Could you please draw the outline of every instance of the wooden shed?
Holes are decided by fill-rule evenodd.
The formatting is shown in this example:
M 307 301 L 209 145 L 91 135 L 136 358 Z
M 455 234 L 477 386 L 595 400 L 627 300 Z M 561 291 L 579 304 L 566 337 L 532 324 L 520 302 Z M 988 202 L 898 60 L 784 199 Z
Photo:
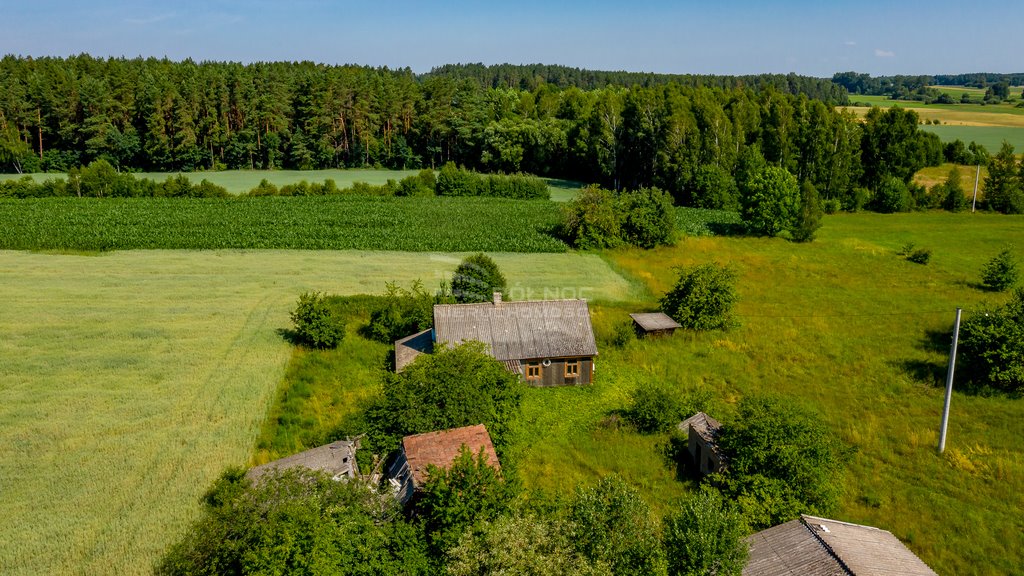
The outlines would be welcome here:
M 489 464 L 500 471 L 500 464 L 489 434 L 483 424 L 408 436 L 403 438 L 399 453 L 387 470 L 385 474 L 397 498 L 403 503 L 408 502 L 427 480 L 427 471 L 429 466 L 445 469 L 451 466 L 465 445 L 474 455 L 483 450 Z
M 810 516 L 802 514 L 801 518 L 755 533 L 746 539 L 749 547 L 749 559 L 742 572 L 742 576 L 785 576 L 789 575 L 812 576 L 936 576 L 935 572 L 908 549 L 890 532 L 878 528 Z
M 722 425 L 716 420 L 703 412 L 698 412 L 680 423 L 677 428 L 688 436 L 688 448 L 694 468 L 701 476 L 722 471 L 724 467 L 724 462 L 717 443 L 717 437 Z
M 468 341 L 479 341 L 485 344 L 490 354 L 505 365 L 508 370 L 520 375 L 527 384 L 535 386 L 555 386 L 592 383 L 594 370 L 594 359 L 598 353 L 587 302 L 581 299 L 503 302 L 500 295 L 496 293 L 493 302 L 468 304 L 434 305 L 434 332 L 436 342 L 455 345 Z
M 671 336 L 677 328 L 681 328 L 681 325 L 669 316 L 661 312 L 653 313 L 633 313 L 629 315 L 633 322 L 635 331 L 639 337 L 650 337 Z

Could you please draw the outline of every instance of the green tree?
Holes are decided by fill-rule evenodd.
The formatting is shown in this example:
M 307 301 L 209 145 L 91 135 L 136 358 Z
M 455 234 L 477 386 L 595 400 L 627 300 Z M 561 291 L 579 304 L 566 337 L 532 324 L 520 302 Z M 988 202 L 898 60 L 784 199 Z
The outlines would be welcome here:
M 345 333 L 345 324 L 343 318 L 331 308 L 326 295 L 314 291 L 301 294 L 297 305 L 291 316 L 297 338 L 304 343 L 315 348 L 335 348 L 343 340 Z
M 909 191 L 905 182 L 896 177 L 889 177 L 878 187 L 873 203 L 873 208 L 879 212 L 886 213 L 893 213 L 910 211 L 911 205 L 911 196 Z
M 949 172 L 945 180 L 940 186 L 936 193 L 942 196 L 942 208 L 954 212 L 958 212 L 966 208 L 969 203 L 962 186 L 959 170 L 954 166 Z
M 160 576 L 189 575 L 294 574 L 311 576 L 322 574 L 354 575 L 427 574 L 428 566 L 424 541 L 402 521 L 392 498 L 375 493 L 357 482 L 336 482 L 325 474 L 303 469 L 294 469 L 262 477 L 256 485 L 250 484 L 239 471 L 228 471 L 205 496 L 202 515 L 181 540 L 170 548 L 156 568 Z
M 455 548 L 449 551 L 446 573 L 450 576 L 475 576 L 485 574 L 501 574 L 531 576 L 612 576 L 612 571 L 606 564 L 595 562 L 584 557 L 574 548 L 569 536 L 571 529 L 566 522 L 553 518 L 515 515 L 499 517 L 493 521 L 484 523 L 480 530 L 466 533 Z
M 519 378 L 505 369 L 504 365 L 488 355 L 483 344 L 476 342 L 468 342 L 452 348 L 440 347 L 432 354 L 420 356 L 400 374 L 384 373 L 382 397 L 369 411 L 367 418 L 379 445 L 389 450 L 396 445 L 402 436 L 479 424 L 485 424 L 499 452 L 507 443 L 509 432 L 519 411 L 523 387 Z
M 451 283 L 451 293 L 459 303 L 487 302 L 491 300 L 494 292 L 506 293 L 507 289 L 507 282 L 497 265 L 490 257 L 482 253 L 478 253 L 465 258 L 456 268 Z
M 443 295 L 436 296 L 424 289 L 422 283 L 418 280 L 413 282 L 411 289 L 406 289 L 393 282 L 386 283 L 386 291 L 379 305 L 371 312 L 370 321 L 367 327 L 367 333 L 373 339 L 390 345 L 396 340 L 416 333 L 429 328 L 433 325 L 433 305 L 445 299 Z
M 803 513 L 825 515 L 834 510 L 841 492 L 843 467 L 847 452 L 818 416 L 804 407 L 778 397 L 746 397 L 739 404 L 739 416 L 735 422 L 724 425 L 719 435 L 719 446 L 728 462 L 726 472 L 712 475 L 712 483 L 722 491 L 726 498 L 738 502 L 749 524 L 755 529 L 763 529 L 792 519 Z
M 792 237 L 796 242 L 809 242 L 814 240 L 817 231 L 821 226 L 823 214 L 817 190 L 808 180 L 801 185 L 801 200 L 799 213 L 791 231 Z
M 736 211 L 740 208 L 738 188 L 735 181 L 730 173 L 721 167 L 712 165 L 701 165 L 695 172 L 689 188 L 690 205 L 700 208 Z
M 994 291 L 1004 291 L 1014 286 L 1017 282 L 1019 275 L 1017 265 L 1009 248 L 1006 248 L 986 263 L 982 270 L 981 274 L 982 284 L 987 288 Z
M 1004 141 L 1000 150 L 992 159 L 989 165 L 989 173 L 984 182 L 984 198 L 986 206 L 992 210 L 1007 214 L 1017 214 L 1024 213 L 1024 192 L 1018 172 L 1018 167 L 1013 146 Z
M 957 366 L 957 378 L 966 382 L 969 388 L 977 391 L 994 390 L 1008 393 L 1017 396 L 1024 394 L 1024 289 L 1017 288 L 1006 304 L 991 310 L 984 310 L 967 318 L 961 325 L 958 347 L 959 362 Z
M 664 551 L 657 536 L 657 527 L 652 519 L 649 507 L 634 488 L 630 487 L 621 477 L 613 475 L 602 478 L 594 487 L 578 489 L 568 517 L 572 523 L 572 540 L 582 555 L 592 561 L 609 565 L 616 576 L 652 576 L 665 575 L 667 567 Z
M 571 245 L 581 249 L 595 249 L 613 247 L 621 244 L 621 225 L 614 194 L 597 186 L 587 186 L 576 197 L 562 207 L 563 217 L 563 234 Z
M 782 167 L 768 166 L 762 171 L 753 177 L 745 189 L 741 190 L 742 218 L 750 233 L 761 236 L 774 236 L 785 230 L 791 229 L 798 215 L 800 206 L 800 187 L 795 177 Z
M 414 514 L 423 521 L 428 539 L 438 556 L 454 546 L 467 530 L 484 522 L 490 521 L 507 512 L 516 492 L 514 486 L 506 480 L 498 470 L 488 463 L 488 459 L 483 449 L 475 455 L 463 444 L 458 456 L 448 469 L 429 466 L 427 480 L 414 501 Z
M 684 415 L 684 403 L 677 390 L 674 390 L 667 386 L 654 384 L 656 385 L 641 385 L 631 395 L 632 404 L 626 412 L 627 419 L 642 433 L 653 433 L 667 431 L 681 421 Z
M 709 263 L 690 268 L 677 268 L 679 276 L 674 286 L 660 301 L 660 309 L 686 328 L 703 331 L 720 329 L 726 330 L 737 325 L 732 309 L 737 299 L 735 288 L 736 272 L 727 266 Z
M 734 504 L 724 499 L 718 491 L 705 486 L 702 490 L 664 518 L 663 523 L 663 541 L 668 563 L 668 574 L 672 576 L 740 576 L 747 561 L 748 547 L 746 542 L 747 526 L 741 514 Z
M 676 224 L 676 215 L 670 195 L 656 188 L 644 188 L 621 193 L 617 199 L 618 209 L 623 218 L 621 229 L 623 239 L 629 244 L 647 249 L 653 248 L 659 245 L 670 244 Z

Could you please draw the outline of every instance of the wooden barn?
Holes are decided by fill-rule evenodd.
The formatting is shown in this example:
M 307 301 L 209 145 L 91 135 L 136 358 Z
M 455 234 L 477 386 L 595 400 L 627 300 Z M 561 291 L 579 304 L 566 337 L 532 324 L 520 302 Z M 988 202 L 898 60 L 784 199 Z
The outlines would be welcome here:
M 594 359 L 598 353 L 587 302 L 581 299 L 503 302 L 500 293 L 496 293 L 492 302 L 469 304 L 434 305 L 434 340 L 438 343 L 453 345 L 475 340 L 485 344 L 490 354 L 503 363 L 509 371 L 520 375 L 531 386 L 556 386 L 592 383 L 594 371 Z
M 694 468 L 701 476 L 722 471 L 724 467 L 723 459 L 717 444 L 717 437 L 722 425 L 716 420 L 703 412 L 698 412 L 680 423 L 677 428 L 688 436 L 688 449 Z
M 638 337 L 654 337 L 671 336 L 677 328 L 681 328 L 681 325 L 669 316 L 661 312 L 653 313 L 633 313 L 629 315 L 633 321 L 634 329 Z
M 890 532 L 872 527 L 803 515 L 799 518 L 748 536 L 749 559 L 742 572 L 742 576 L 782 576 L 789 575 L 812 576 L 936 576 L 935 572 L 907 548 Z
M 407 436 L 403 438 L 399 454 L 388 468 L 385 474 L 396 496 L 403 504 L 411 500 L 416 491 L 422 488 L 427 479 L 427 468 L 432 465 L 446 470 L 458 456 L 464 445 L 475 455 L 483 450 L 490 465 L 500 471 L 500 464 L 490 437 L 484 424 L 465 427 Z
M 311 470 L 325 472 L 336 480 L 352 479 L 358 477 L 358 469 L 355 458 L 356 451 L 358 447 L 358 441 L 342 440 L 308 450 L 252 468 L 245 475 L 253 481 L 259 481 L 263 476 L 276 470 L 283 470 L 291 468 L 306 468 Z

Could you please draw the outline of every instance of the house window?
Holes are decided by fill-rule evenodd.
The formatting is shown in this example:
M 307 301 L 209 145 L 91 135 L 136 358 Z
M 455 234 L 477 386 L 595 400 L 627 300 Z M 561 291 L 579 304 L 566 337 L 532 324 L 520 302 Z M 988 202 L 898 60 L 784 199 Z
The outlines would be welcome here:
M 536 362 L 527 363 L 526 370 L 526 380 L 536 380 L 541 378 L 541 367 L 540 363 Z
M 578 378 L 579 374 L 579 361 L 566 361 L 565 366 L 565 378 Z

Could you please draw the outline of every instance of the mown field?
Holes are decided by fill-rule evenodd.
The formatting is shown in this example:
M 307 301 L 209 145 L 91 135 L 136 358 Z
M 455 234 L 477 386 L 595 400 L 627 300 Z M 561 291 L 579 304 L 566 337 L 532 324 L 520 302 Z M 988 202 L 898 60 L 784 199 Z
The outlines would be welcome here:
M 406 198 L 339 196 L 320 197 L 272 197 L 213 199 L 161 198 L 101 199 L 57 198 L 0 200 L 0 249 L 31 250 L 220 249 L 354 249 L 367 250 L 561 252 L 568 246 L 550 235 L 560 218 L 559 204 L 549 201 L 522 201 L 486 198 Z
M 558 497 L 607 473 L 620 473 L 638 487 L 659 514 L 693 486 L 679 481 L 663 454 L 666 436 L 642 436 L 624 427 L 616 414 L 628 405 L 631 391 L 648 383 L 669 382 L 682 394 L 711 393 L 713 413 L 728 422 L 741 396 L 764 393 L 791 396 L 812 405 L 835 433 L 854 449 L 836 518 L 879 526 L 893 532 L 941 574 L 1021 574 L 1024 549 L 1024 453 L 1018 441 L 1024 432 L 1024 400 L 955 394 L 946 455 L 936 453 L 949 334 L 956 306 L 972 314 L 1007 297 L 978 290 L 978 268 L 1007 242 L 1024 246 L 1024 228 L 1019 218 L 982 214 L 919 213 L 902 215 L 848 214 L 827 217 L 818 241 L 805 246 L 780 240 L 731 237 L 686 238 L 674 246 L 651 251 L 621 250 L 603 254 L 607 261 L 642 287 L 623 300 L 597 302 L 591 307 L 600 347 L 596 383 L 590 387 L 528 390 L 516 439 L 508 457 L 524 486 Z M 295 351 L 255 460 L 262 461 L 326 438 L 363 398 L 374 394 L 388 347 L 361 339 L 357 330 L 367 315 L 357 316 L 342 350 L 330 353 Z M 649 309 L 673 281 L 672 267 L 711 261 L 730 263 L 738 272 L 740 328 L 726 333 L 678 334 L 672 339 L 634 343 L 622 350 L 611 345 L 612 330 L 632 311 Z M 930 265 L 912 264 L 895 253 L 909 241 L 934 250 Z
M 949 142 L 958 139 L 966 143 L 974 141 L 983 146 L 992 154 L 998 153 L 1004 141 L 1010 143 L 1018 153 L 1024 150 L 1024 127 L 967 126 L 955 125 L 922 125 L 921 129 L 934 133 L 939 136 L 942 141 Z
M 382 292 L 387 280 L 408 284 L 419 278 L 429 287 L 449 275 L 464 254 L 282 251 L 126 251 L 93 256 L 58 255 L 0 251 L 0 283 L 4 288 L 4 305 L 0 307 L 0 494 L 0 572 L 6 574 L 145 574 L 170 541 L 176 539 L 198 510 L 197 498 L 225 466 L 248 464 L 263 422 L 287 367 L 292 349 L 277 331 L 289 327 L 288 313 L 300 292 L 313 289 L 345 294 Z M 514 288 L 523 297 L 568 297 L 574 294 L 609 300 L 631 299 L 634 288 L 597 256 L 576 254 L 495 254 Z

